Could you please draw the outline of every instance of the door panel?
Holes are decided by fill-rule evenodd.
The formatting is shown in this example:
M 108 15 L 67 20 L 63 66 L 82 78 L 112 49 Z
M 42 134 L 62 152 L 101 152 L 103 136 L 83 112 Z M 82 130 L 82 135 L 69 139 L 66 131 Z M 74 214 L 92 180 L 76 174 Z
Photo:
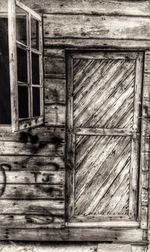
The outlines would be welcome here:
M 74 88 L 74 127 L 90 127 L 113 128 L 119 128 L 132 127 L 133 123 L 133 113 L 134 93 L 135 71 L 135 60 L 132 59 L 127 61 L 124 59 L 113 60 L 107 59 L 98 60 L 78 59 L 80 60 L 74 60 L 73 70 L 74 68 L 74 84 L 73 82 Z
M 129 173 L 131 161 L 131 137 L 113 136 L 78 136 L 76 143 L 76 154 L 75 185 L 75 215 L 128 215 L 129 211 Z M 91 143 L 89 147 L 89 142 L 93 142 Z
M 68 55 L 68 84 L 67 89 L 68 93 L 67 118 L 67 196 L 67 202 L 66 209 L 68 222 L 95 222 L 119 220 L 137 221 L 137 216 L 138 204 L 138 181 L 140 141 L 141 90 L 142 76 L 142 63 L 143 57 L 142 53 L 129 52 L 98 52 L 73 52 Z

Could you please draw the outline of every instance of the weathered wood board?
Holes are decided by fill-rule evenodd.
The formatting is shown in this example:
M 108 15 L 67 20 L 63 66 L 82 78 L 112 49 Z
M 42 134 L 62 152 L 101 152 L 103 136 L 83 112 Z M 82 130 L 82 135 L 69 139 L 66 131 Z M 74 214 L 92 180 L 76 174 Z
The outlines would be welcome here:
M 57 14 L 59 15 L 51 14 L 44 14 L 44 28 L 45 26 L 44 34 L 44 38 L 90 38 L 98 38 L 105 39 L 109 38 L 114 39 L 124 39 L 129 40 L 127 39 L 142 40 L 150 40 L 150 34 L 149 30 L 150 30 L 149 18 L 140 17 L 114 16 L 95 16 L 80 14 L 82 15 L 69 15 Z
M 37 1 L 24 0 L 24 3 L 35 10 L 42 13 L 71 13 L 76 15 L 80 13 L 80 14 L 85 13 L 85 14 L 98 15 L 106 14 L 109 15 L 121 15 L 146 16 L 150 16 L 150 4 L 148 0 L 144 1 L 133 1 L 127 0 L 129 1 L 107 0 L 108 1 L 102 0 L 98 0 L 94 1 L 90 0 L 86 0 L 86 2 L 83 0 L 82 1 L 78 0 L 70 0 L 72 1 L 66 0 L 57 0 L 53 2 L 47 0 Z

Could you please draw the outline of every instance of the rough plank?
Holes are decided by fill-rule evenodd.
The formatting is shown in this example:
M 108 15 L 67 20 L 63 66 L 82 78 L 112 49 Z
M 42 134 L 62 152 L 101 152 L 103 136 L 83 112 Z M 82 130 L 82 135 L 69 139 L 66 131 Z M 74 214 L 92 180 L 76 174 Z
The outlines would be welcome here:
M 143 117 L 143 130 L 142 134 L 143 132 L 143 136 L 147 136 L 150 135 L 150 118 L 146 117 Z
M 64 126 L 65 124 L 65 106 L 63 105 L 45 105 L 45 123 L 46 125 L 57 126 Z
M 83 0 L 72 0 L 68 1 L 64 0 L 55 0 L 55 2 L 52 2 L 48 0 L 40 0 L 36 1 L 24 0 L 23 2 L 36 11 L 43 13 L 75 13 L 73 14 L 83 13 L 95 15 L 100 15 L 104 13 L 115 15 L 133 15 L 137 16 L 138 15 L 145 16 L 150 15 L 150 4 L 148 0 L 144 1 L 140 0 L 141 1 L 134 1 L 126 0 L 128 1 L 115 0 L 111 1 L 111 0 L 104 1 L 106 0 L 97 0 L 93 1 L 91 0 L 87 0 L 86 2 Z
M 10 156 L 4 155 L 6 156 L 0 156 L 0 167 L 1 173 L 3 168 L 4 170 L 19 171 L 19 172 L 24 171 L 27 175 L 27 171 L 54 171 L 63 170 L 65 169 L 64 158 L 65 157 L 60 157 L 52 156 L 51 158 L 50 154 L 48 157 L 42 156 L 44 157 L 30 156 L 22 156 L 14 155 Z
M 1 228 L 0 233 L 0 239 L 3 240 L 22 240 L 24 237 L 24 241 L 57 241 L 90 241 L 102 241 L 127 242 L 142 242 L 142 237 L 143 233 L 142 230 L 138 229 L 114 229 L 92 228 L 84 228 L 84 233 L 82 228 L 74 228 L 50 229 L 19 229 Z
M 147 171 L 148 172 L 150 168 L 150 154 L 148 153 L 142 153 L 143 157 L 142 169 L 143 171 Z
M 98 244 L 98 247 L 97 252 L 110 252 L 108 251 L 115 252 L 132 252 L 132 250 L 131 245 L 125 244 Z
M 145 57 L 144 68 L 144 72 L 147 73 L 148 73 L 146 76 L 148 78 L 150 78 L 150 75 L 149 77 L 150 73 L 150 51 L 146 51 L 145 53 Z M 145 75 L 144 77 L 145 79 Z
M 44 57 L 57 58 L 59 58 L 60 60 L 60 58 L 64 59 L 65 57 L 65 50 L 60 48 L 44 48 Z
M 141 206 L 140 212 L 141 210 L 140 219 L 140 225 L 141 229 L 145 229 L 146 230 L 148 226 L 148 209 L 147 205 L 145 206 Z
M 64 198 L 64 187 L 63 185 L 59 185 L 39 184 L 35 183 L 37 184 L 0 184 L 0 201 L 1 199 L 20 200 L 32 200 L 39 199 L 52 200 L 50 199 L 59 200 L 63 200 Z M 1 204 L 2 205 L 3 205 L 2 201 Z
M 141 203 L 143 206 L 147 206 L 148 204 L 148 189 L 147 189 L 143 187 L 142 186 L 141 195 Z
M 114 16 L 101 16 L 79 15 L 61 15 L 63 14 L 56 15 L 52 14 L 52 15 L 46 14 L 48 15 L 44 15 L 44 28 L 45 26 L 44 34 L 44 38 L 99 38 L 108 39 L 106 38 L 117 39 L 125 39 L 142 40 L 140 39 L 146 40 L 150 40 L 150 25 L 149 18 L 138 17 Z
M 45 104 L 65 104 L 66 100 L 66 81 L 62 79 L 45 79 Z
M 49 38 L 45 37 L 44 40 L 44 46 L 46 47 L 50 47 L 55 46 L 53 47 L 70 48 L 84 48 L 88 49 L 95 48 L 101 48 L 105 47 L 105 49 L 108 48 L 113 48 L 118 49 L 122 48 L 122 49 L 126 48 L 131 49 L 131 48 L 136 49 L 134 48 L 140 49 L 138 48 L 144 49 L 148 49 L 150 46 L 150 41 L 148 40 L 139 40 L 130 39 L 126 40 L 120 39 L 116 39 L 110 38 L 106 39 L 94 38 L 95 39 L 90 38 L 90 39 L 82 37 L 83 38 Z
M 22 214 L 31 215 L 29 214 L 44 215 L 63 215 L 64 213 L 64 201 L 62 200 L 7 200 L 3 199 L 5 200 L 0 200 L 0 214 Z
M 3 141 L 4 142 L 0 142 L 0 154 L 3 155 L 24 155 L 33 156 L 31 155 L 40 156 L 55 156 L 53 155 L 59 156 L 63 156 L 64 154 L 64 144 L 62 144 L 62 143 L 58 145 L 50 143 L 39 143 L 35 144 L 29 143 L 9 142 Z
M 8 12 L 8 1 L 4 0 L 1 0 L 0 5 L 0 12 Z
M 44 57 L 44 70 L 45 76 L 49 76 L 53 75 L 58 76 L 60 75 L 61 76 L 65 74 L 65 64 L 64 59 L 60 58 Z
M 0 171 L 0 184 L 5 184 L 3 183 L 10 184 L 28 184 L 29 187 L 29 184 L 42 184 L 59 185 L 63 185 L 64 183 L 64 171 L 24 171 L 18 170 L 20 171 L 9 171 L 7 165 L 2 165 Z M 5 171 L 5 175 L 4 173 Z
M 23 228 L 21 227 L 28 228 L 50 228 L 59 228 L 63 226 L 64 224 L 64 215 L 42 215 L 37 215 L 33 213 L 34 214 L 28 215 L 13 215 L 15 214 L 7 215 L 0 215 L 0 224 L 1 228 L 11 227 L 18 228 Z
M 60 128 L 56 127 L 48 127 L 44 126 L 46 127 L 39 127 L 28 130 L 24 130 L 17 132 L 11 133 L 13 132 L 0 132 L 0 141 L 1 141 L 20 142 L 25 144 L 28 143 L 35 145 L 42 143 L 51 143 L 55 144 L 62 143 L 64 142 L 65 132 L 65 131 L 64 127 Z
M 146 153 L 147 151 L 149 154 L 150 150 L 150 136 L 147 136 L 143 137 L 142 151 Z

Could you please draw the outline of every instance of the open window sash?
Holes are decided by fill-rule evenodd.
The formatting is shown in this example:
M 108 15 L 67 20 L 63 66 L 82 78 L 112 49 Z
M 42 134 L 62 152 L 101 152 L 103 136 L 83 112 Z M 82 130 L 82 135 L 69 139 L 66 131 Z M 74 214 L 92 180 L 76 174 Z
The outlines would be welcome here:
M 43 49 L 42 34 L 42 21 L 41 16 L 23 4 L 19 1 L 14 0 L 10 0 L 8 3 L 8 25 L 9 47 L 10 90 L 11 98 L 11 122 L 12 132 L 27 128 L 32 127 L 43 124 L 43 116 L 44 112 L 43 101 L 43 58 L 42 53 Z M 20 20 L 23 15 L 25 19 L 26 31 L 26 42 L 20 38 L 18 38 L 17 19 L 19 15 Z M 36 40 L 32 38 L 32 28 L 33 26 L 32 21 L 38 25 L 36 25 L 38 46 L 34 46 L 36 44 L 31 42 Z M 22 18 L 20 26 L 20 31 L 24 31 L 23 18 Z M 38 73 L 38 79 L 32 75 Z M 39 58 L 34 63 L 32 58 Z M 34 83 L 34 78 L 39 83 Z M 27 76 L 25 81 L 25 72 Z M 33 57 L 34 54 L 37 57 Z M 19 70 L 21 73 L 20 75 Z M 23 68 L 26 67 L 26 69 Z

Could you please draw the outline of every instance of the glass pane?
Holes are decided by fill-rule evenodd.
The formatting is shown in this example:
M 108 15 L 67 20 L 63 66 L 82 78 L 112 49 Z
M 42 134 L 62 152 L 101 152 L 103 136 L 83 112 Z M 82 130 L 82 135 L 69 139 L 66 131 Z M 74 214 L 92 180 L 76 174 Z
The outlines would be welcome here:
M 29 116 L 28 101 L 28 87 L 24 86 L 18 86 L 18 93 L 19 109 L 19 118 L 28 118 Z
M 32 53 L 32 84 L 40 84 L 39 81 L 39 55 L 35 54 L 36 53 Z
M 10 95 L 10 86 L 9 67 L 9 60 L 8 41 L 8 18 L 5 16 L 1 16 L 0 19 L 0 124 L 10 124 L 11 122 L 11 114 Z
M 36 20 L 32 18 L 31 21 L 31 44 L 32 48 L 39 49 L 39 22 Z
M 16 32 L 17 32 L 16 36 L 18 41 L 24 44 L 27 44 L 27 13 L 20 8 L 18 6 L 16 9 Z
M 18 77 L 18 81 L 25 82 L 26 84 L 28 79 L 27 76 L 27 51 L 20 48 L 17 48 L 17 67 Z
M 33 116 L 35 117 L 36 116 L 40 116 L 40 88 L 33 87 Z

